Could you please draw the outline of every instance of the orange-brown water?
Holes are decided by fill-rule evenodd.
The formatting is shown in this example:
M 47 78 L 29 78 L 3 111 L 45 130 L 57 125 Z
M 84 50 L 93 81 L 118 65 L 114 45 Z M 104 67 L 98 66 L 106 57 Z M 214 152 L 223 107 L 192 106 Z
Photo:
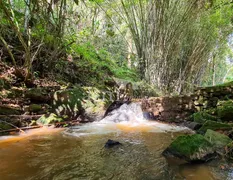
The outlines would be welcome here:
M 169 145 L 174 138 L 185 132 L 170 130 L 164 131 L 164 125 L 154 124 L 138 124 L 134 125 L 124 124 L 113 124 L 103 125 L 94 123 L 85 125 L 82 127 L 75 127 L 69 131 L 61 130 L 47 129 L 33 130 L 25 135 L 5 139 L 1 138 L 0 143 L 0 180 L 29 180 L 50 179 L 59 180 L 74 179 L 83 180 L 90 179 L 141 180 L 159 179 L 157 180 L 176 179 L 198 180 L 227 179 L 232 179 L 231 173 L 231 169 L 221 170 L 218 163 L 211 163 L 196 165 L 179 165 L 172 163 L 168 163 L 166 159 L 161 155 L 162 151 Z M 104 144 L 109 139 L 119 140 L 123 145 L 109 149 L 104 149 Z

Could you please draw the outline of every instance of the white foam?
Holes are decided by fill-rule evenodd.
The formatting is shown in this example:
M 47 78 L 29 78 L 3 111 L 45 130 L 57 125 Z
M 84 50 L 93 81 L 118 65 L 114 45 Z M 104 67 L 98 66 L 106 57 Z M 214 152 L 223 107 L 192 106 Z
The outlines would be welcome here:
M 178 126 L 161 123 L 158 122 L 145 120 L 143 117 L 143 113 L 140 104 L 134 103 L 130 103 L 132 104 L 125 104 L 123 105 L 119 108 L 113 111 L 106 117 L 100 121 L 99 122 L 95 122 L 78 126 L 73 129 L 72 128 L 65 132 L 67 134 L 79 137 L 79 136 L 83 136 L 101 134 L 115 133 L 128 132 L 154 132 L 158 133 L 169 132 L 173 132 L 186 131 L 189 129 L 185 127 L 180 127 Z

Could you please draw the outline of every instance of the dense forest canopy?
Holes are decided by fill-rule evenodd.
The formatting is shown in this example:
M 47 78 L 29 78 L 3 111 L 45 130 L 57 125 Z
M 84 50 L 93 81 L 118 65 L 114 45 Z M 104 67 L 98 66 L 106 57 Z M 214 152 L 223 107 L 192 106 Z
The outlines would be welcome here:
M 96 84 L 100 80 L 112 76 L 133 81 L 143 80 L 163 91 L 169 93 L 183 93 L 191 91 L 196 86 L 203 86 L 219 84 L 229 80 L 233 77 L 232 52 L 232 44 L 233 2 L 229 0 L 124 0 L 0 0 L 0 40 L 1 60 L 11 64 L 25 82 L 39 77 L 52 76 L 56 78 L 60 76 L 72 75 L 79 79 L 78 83 L 90 85 Z M 69 62 L 75 63 L 79 67 L 72 71 L 68 70 Z

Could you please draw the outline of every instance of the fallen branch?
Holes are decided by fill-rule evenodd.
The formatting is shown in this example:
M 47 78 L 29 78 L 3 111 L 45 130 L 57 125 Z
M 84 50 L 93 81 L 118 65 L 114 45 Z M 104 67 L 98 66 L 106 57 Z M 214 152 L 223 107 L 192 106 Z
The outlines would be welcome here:
M 0 118 L 7 117 L 13 117 L 26 118 L 30 119 L 31 118 L 39 118 L 43 115 L 45 114 L 40 114 L 42 115 L 0 115 Z
M 31 126 L 29 127 L 25 127 L 21 128 L 21 130 L 27 130 L 39 128 L 44 127 L 42 126 Z M 11 132 L 19 131 L 19 128 L 14 128 L 16 129 L 12 129 L 4 130 L 0 131 L 0 133 L 4 133 Z M 26 133 L 24 131 L 22 132 Z

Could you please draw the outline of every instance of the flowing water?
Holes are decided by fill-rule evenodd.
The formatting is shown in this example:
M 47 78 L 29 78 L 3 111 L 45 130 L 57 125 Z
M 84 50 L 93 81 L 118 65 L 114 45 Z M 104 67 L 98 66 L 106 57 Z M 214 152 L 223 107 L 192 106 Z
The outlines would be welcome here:
M 233 168 L 229 166 L 227 169 L 220 168 L 221 163 L 217 162 L 213 162 L 204 164 L 197 164 L 193 165 L 183 164 L 179 165 L 175 162 L 168 162 L 161 154 L 164 149 L 169 145 L 176 136 L 186 133 L 190 133 L 189 129 L 155 122 L 150 122 L 143 119 L 140 107 L 136 104 L 124 105 L 119 109 L 114 111 L 102 121 L 73 127 L 67 130 L 47 129 L 34 130 L 20 136 L 10 137 L 1 137 L 0 144 L 0 180 L 51 180 L 64 180 L 68 179 L 87 180 L 109 179 L 118 180 L 166 180 L 175 179 L 200 180 L 223 179 L 233 179 Z M 104 144 L 109 139 L 118 140 L 122 145 L 116 146 L 108 149 L 104 148 Z

